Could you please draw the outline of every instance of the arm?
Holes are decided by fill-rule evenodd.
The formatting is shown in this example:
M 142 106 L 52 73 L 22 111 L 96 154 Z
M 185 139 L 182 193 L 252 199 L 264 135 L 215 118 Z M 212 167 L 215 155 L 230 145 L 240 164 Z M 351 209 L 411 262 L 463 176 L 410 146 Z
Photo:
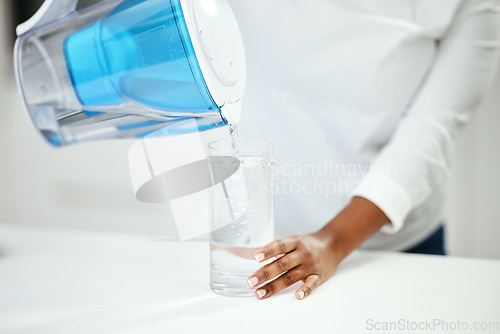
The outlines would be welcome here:
M 348 205 L 334 218 L 315 234 L 322 235 L 327 241 L 330 237 L 329 243 L 335 251 L 336 257 L 335 263 L 338 264 L 348 255 L 386 224 L 389 223 L 389 219 L 376 205 L 362 197 L 354 197 Z
M 411 210 L 422 204 L 447 177 L 450 169 L 450 153 L 458 131 L 462 128 L 489 88 L 496 72 L 500 46 L 500 6 L 498 0 L 472 0 L 465 1 L 448 33 L 440 42 L 439 50 L 433 68 L 406 115 L 402 119 L 390 141 L 382 150 L 373 165 L 378 166 L 397 166 L 397 175 L 387 175 L 382 172 L 388 168 L 371 168 L 376 171 L 366 176 L 358 189 L 353 192 L 351 202 L 333 219 L 318 232 L 301 236 L 291 236 L 272 242 L 257 251 L 256 258 L 259 262 L 277 256 L 277 260 L 263 267 L 249 277 L 249 286 L 257 286 L 280 275 L 277 279 L 258 288 L 256 292 L 259 299 L 266 298 L 284 288 L 302 280 L 305 284 L 296 291 L 296 297 L 301 300 L 332 275 L 340 261 L 381 228 L 388 233 L 395 233 L 401 228 L 406 217 Z
M 427 200 L 436 189 L 441 189 L 451 173 L 451 154 L 458 133 L 468 121 L 490 87 L 497 72 L 500 38 L 500 6 L 498 0 L 470 0 L 463 3 L 446 35 L 439 42 L 439 47 L 433 67 L 406 113 L 401 119 L 392 137 L 372 163 L 372 168 L 352 195 L 364 197 L 374 203 L 387 215 L 391 222 L 383 228 L 383 232 L 394 233 L 401 229 L 408 214 Z M 390 174 L 394 169 L 387 166 L 395 166 L 395 173 Z

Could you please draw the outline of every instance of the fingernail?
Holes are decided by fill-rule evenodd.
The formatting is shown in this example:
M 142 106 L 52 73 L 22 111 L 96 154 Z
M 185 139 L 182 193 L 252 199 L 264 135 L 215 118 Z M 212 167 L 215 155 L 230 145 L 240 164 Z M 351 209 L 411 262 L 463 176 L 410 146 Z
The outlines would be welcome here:
M 257 290 L 257 294 L 259 298 L 263 298 L 261 297 L 265 296 L 266 292 L 264 289 L 259 289 L 261 290 Z
M 258 281 L 258 278 L 257 277 L 253 277 L 249 279 L 248 278 L 248 282 L 247 280 L 249 286 L 251 287 L 255 287 L 253 286 L 257 285 Z
M 298 295 L 299 299 L 303 299 L 305 295 L 303 291 L 301 291 L 303 290 L 299 291 Z
M 259 253 L 255 255 L 255 258 L 257 262 L 261 262 L 265 257 L 266 256 L 262 253 Z

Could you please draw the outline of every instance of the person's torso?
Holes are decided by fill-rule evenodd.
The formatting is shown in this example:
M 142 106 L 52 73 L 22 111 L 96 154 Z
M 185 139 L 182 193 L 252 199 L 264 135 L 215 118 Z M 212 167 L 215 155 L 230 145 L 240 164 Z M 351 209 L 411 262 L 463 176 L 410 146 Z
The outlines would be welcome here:
M 320 228 L 346 204 L 347 195 L 368 170 L 369 164 L 388 141 L 429 71 L 437 52 L 439 39 L 446 33 L 461 2 L 457 0 L 263 0 L 232 0 L 231 4 L 238 20 L 245 44 L 248 68 L 248 81 L 243 103 L 243 114 L 240 126 L 241 136 L 271 140 L 275 147 L 275 195 L 277 236 L 311 232 Z

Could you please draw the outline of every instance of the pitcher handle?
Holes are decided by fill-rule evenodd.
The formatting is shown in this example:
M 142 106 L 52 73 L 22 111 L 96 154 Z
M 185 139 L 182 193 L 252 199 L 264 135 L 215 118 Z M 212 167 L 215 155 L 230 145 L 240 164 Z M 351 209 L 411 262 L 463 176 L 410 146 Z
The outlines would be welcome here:
M 25 22 L 17 26 L 16 31 L 18 37 L 38 27 L 49 23 L 59 19 L 72 12 L 76 9 L 76 7 L 78 0 L 45 0 L 45 1 L 37 12 L 29 19 Z

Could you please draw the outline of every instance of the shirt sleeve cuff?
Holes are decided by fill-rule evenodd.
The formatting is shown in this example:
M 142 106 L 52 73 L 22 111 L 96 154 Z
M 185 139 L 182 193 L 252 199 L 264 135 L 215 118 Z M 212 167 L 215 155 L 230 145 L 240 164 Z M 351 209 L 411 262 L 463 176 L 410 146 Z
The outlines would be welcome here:
M 389 218 L 390 222 L 382 227 L 381 231 L 388 234 L 395 234 L 403 227 L 405 219 L 413 207 L 410 197 L 404 188 L 393 179 L 385 175 L 372 173 L 365 176 L 357 187 L 350 193 L 349 200 L 356 196 L 365 198 L 370 201 L 383 211 L 385 215 Z

